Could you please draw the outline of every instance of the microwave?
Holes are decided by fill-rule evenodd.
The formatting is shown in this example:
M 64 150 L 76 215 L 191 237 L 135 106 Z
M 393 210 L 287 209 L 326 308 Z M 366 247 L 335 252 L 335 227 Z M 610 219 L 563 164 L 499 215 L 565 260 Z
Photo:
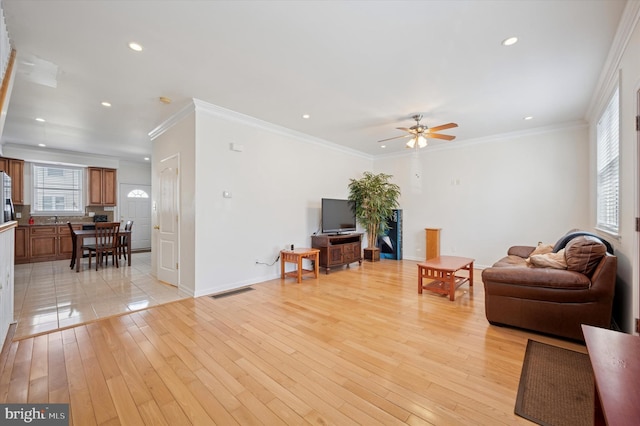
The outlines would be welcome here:
M 3 213 L 0 216 L 0 224 L 14 220 L 15 220 L 15 213 L 13 204 L 12 199 L 12 189 L 11 180 L 10 176 L 3 171 L 0 171 L 0 188 L 2 196 L 1 200 L 2 200 Z

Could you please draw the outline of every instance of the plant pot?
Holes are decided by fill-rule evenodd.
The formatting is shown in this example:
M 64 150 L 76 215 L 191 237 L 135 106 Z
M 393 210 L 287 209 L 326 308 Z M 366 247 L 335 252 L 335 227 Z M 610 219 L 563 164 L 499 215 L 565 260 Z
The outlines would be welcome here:
M 380 259 L 380 249 L 376 247 L 372 247 L 374 248 L 364 248 L 364 259 L 372 262 L 379 261 Z

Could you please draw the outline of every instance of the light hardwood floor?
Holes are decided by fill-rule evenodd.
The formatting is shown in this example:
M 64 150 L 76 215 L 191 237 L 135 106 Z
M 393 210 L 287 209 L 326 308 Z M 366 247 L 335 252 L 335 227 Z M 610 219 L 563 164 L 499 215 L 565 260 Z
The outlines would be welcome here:
M 528 338 L 586 352 L 581 345 L 518 330 L 489 326 L 484 316 L 484 293 L 479 271 L 475 271 L 476 285 L 470 290 L 467 284 L 458 290 L 455 301 L 427 292 L 417 295 L 417 262 L 385 260 L 304 279 L 300 285 L 292 279 L 270 281 L 250 286 L 253 290 L 222 298 L 203 297 L 187 299 L 70 328 L 12 342 L 3 355 L 0 373 L 0 398 L 3 402 L 70 403 L 72 425 L 183 425 L 284 424 L 443 425 L 497 425 L 532 424 L 513 413 L 520 372 Z

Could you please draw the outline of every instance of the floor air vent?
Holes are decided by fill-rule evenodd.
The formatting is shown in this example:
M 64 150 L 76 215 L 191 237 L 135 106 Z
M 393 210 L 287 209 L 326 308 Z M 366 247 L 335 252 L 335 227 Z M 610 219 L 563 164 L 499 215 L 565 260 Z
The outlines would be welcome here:
M 239 294 L 244 293 L 248 291 L 255 290 L 251 287 L 246 287 L 238 289 L 209 296 L 215 299 L 217 299 L 232 296 Z

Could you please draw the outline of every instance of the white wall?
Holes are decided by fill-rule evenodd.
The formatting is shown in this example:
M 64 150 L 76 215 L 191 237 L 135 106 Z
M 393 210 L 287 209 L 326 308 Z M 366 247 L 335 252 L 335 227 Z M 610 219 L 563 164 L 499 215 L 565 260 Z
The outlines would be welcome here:
M 152 223 L 158 224 L 157 210 L 153 207 L 160 198 L 159 194 L 160 188 L 158 174 L 162 167 L 161 162 L 166 159 L 175 156 L 179 156 L 179 187 L 178 192 L 180 216 L 179 245 L 179 288 L 192 296 L 196 294 L 195 247 L 195 208 L 196 204 L 195 193 L 195 113 L 192 106 L 190 110 L 179 122 L 174 124 L 153 141 L 152 180 Z M 152 232 L 152 252 L 156 255 L 158 254 L 156 232 Z M 152 255 L 152 270 L 157 271 L 157 257 Z
M 291 244 L 300 247 L 311 247 L 311 234 L 319 230 L 321 197 L 347 198 L 349 179 L 360 176 L 363 171 L 372 169 L 372 158 L 325 143 L 320 143 L 307 136 L 203 103 L 199 103 L 196 122 L 195 198 L 196 202 L 196 295 L 208 294 L 279 277 L 280 265 L 276 260 L 280 250 Z M 244 149 L 240 152 L 230 150 L 230 143 L 240 144 Z M 229 191 L 233 197 L 224 199 L 222 191 Z M 275 263 L 271 266 L 256 265 L 256 260 L 266 263 Z
M 423 260 L 425 255 L 425 228 L 441 228 L 441 254 L 475 258 L 477 268 L 487 267 L 506 254 L 507 248 L 512 245 L 535 245 L 539 242 L 552 243 L 572 228 L 585 228 L 589 223 L 588 202 L 589 198 L 588 177 L 589 158 L 588 131 L 586 124 L 553 129 L 543 129 L 525 134 L 505 135 L 475 143 L 460 141 L 423 149 L 403 156 L 376 159 L 374 169 L 394 176 L 393 181 L 402 188 L 401 207 L 403 211 L 403 255 L 405 259 Z
M 640 27 L 637 22 L 640 17 L 640 2 L 629 2 L 623 16 L 623 21 L 616 40 L 620 49 L 619 56 L 615 43 L 608 62 L 603 69 L 604 80 L 599 90 L 594 95 L 594 99 L 598 99 L 590 114 L 591 136 L 591 162 L 590 167 L 591 209 L 590 226 L 596 226 L 596 196 L 595 188 L 596 176 L 596 127 L 598 120 L 610 97 L 614 86 L 619 80 L 620 106 L 620 223 L 619 235 L 617 239 L 611 238 L 618 260 L 618 276 L 614 306 L 614 317 L 621 328 L 628 333 L 635 333 L 634 319 L 639 317 L 639 289 L 638 234 L 635 230 L 635 218 L 640 216 L 640 209 L 638 159 L 639 154 L 637 147 L 639 135 L 635 128 L 635 117 L 639 114 L 637 102 L 637 93 L 640 89 Z M 633 24 L 627 35 L 624 18 Z
M 118 168 L 118 180 L 119 184 L 126 183 L 124 184 L 152 185 L 151 174 L 151 163 L 142 163 L 136 162 L 120 161 Z
M 14 322 L 14 260 L 15 238 L 15 222 L 11 222 L 0 225 L 0 341 L 4 343 L 10 324 Z

